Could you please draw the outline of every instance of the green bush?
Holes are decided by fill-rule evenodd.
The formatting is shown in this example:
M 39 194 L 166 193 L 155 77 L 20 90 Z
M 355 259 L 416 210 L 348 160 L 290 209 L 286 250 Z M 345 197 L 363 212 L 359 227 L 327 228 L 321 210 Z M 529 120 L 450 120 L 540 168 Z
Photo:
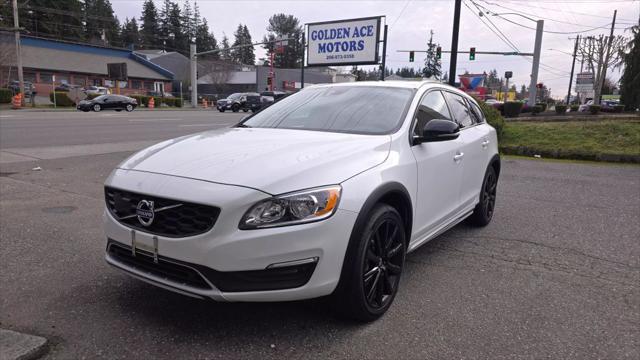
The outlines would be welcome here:
M 11 103 L 12 99 L 12 93 L 10 89 L 4 88 L 0 88 L 0 103 Z
M 170 98 L 166 97 L 164 98 L 162 98 L 162 103 L 167 105 L 168 106 L 174 106 L 175 103 L 174 98 Z
M 479 104 L 485 116 L 486 120 L 488 124 L 495 128 L 499 142 L 502 137 L 503 131 L 504 133 L 505 122 L 504 118 L 501 116 L 500 112 L 493 107 L 487 104 L 482 101 L 478 101 L 478 105 Z
M 91 100 L 97 97 L 102 95 L 103 94 L 99 94 L 91 93 L 92 94 L 87 94 L 87 96 L 86 100 Z
M 506 101 L 503 106 L 503 110 L 504 116 L 510 118 L 514 117 L 518 117 L 522 109 L 523 105 L 523 103 L 516 101 Z
M 600 112 L 601 106 L 599 105 L 589 105 L 589 112 L 593 115 L 598 114 Z
M 531 111 L 533 115 L 540 113 L 543 111 L 543 107 L 538 104 L 537 104 L 531 108 Z
M 541 112 L 542 112 L 546 111 L 547 107 L 547 104 L 545 103 L 536 103 L 535 106 L 539 106 L 541 109 L 540 113 Z
M 573 112 L 577 112 L 579 109 L 579 105 L 575 104 L 570 106 L 570 111 Z
M 614 105 L 613 108 L 614 112 L 617 113 L 622 113 L 624 111 L 625 107 L 625 105 Z
M 139 106 L 148 106 L 148 101 L 149 97 L 144 95 L 131 95 L 130 97 L 135 99 L 137 102 Z
M 558 114 L 565 114 L 567 109 L 567 107 L 566 105 L 558 104 L 556 105 L 555 106 L 555 112 Z
M 67 92 L 56 91 L 55 94 L 55 105 L 57 106 L 68 107 L 75 106 L 75 105 L 74 101 L 70 99 Z M 52 92 L 51 91 L 49 95 L 51 103 L 54 103 L 54 93 Z
M 174 101 L 175 102 L 174 105 L 176 107 L 181 107 L 179 108 L 183 107 L 183 99 L 179 98 L 175 98 Z

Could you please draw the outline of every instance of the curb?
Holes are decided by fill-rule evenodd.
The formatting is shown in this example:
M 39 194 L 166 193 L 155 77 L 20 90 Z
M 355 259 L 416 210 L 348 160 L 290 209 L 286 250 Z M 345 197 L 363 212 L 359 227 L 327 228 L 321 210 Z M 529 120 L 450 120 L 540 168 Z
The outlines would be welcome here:
M 32 360 L 44 355 L 47 349 L 47 340 L 43 337 L 26 334 L 4 329 L 0 329 L 0 358 L 3 360 Z
M 0 111 L 10 111 L 15 113 L 22 112 L 78 112 L 77 108 L 63 108 L 59 109 L 49 108 L 24 108 L 18 109 L 4 108 L 0 108 Z M 211 111 L 211 108 L 207 109 L 187 107 L 181 108 L 171 108 L 165 109 L 163 108 L 159 109 L 137 108 L 133 111 L 163 111 L 161 112 L 170 111 Z
M 608 120 L 617 121 L 640 120 L 640 115 L 631 114 L 627 115 L 577 115 L 576 116 L 570 115 L 563 115 L 533 116 L 509 118 L 505 117 L 504 118 L 506 122 L 560 122 L 583 121 L 597 121 Z
M 511 155 L 532 156 L 538 155 L 545 158 L 592 161 L 622 163 L 631 163 L 640 164 L 640 155 L 614 154 L 604 154 L 563 150 L 559 149 L 553 150 L 543 150 L 532 148 L 525 146 L 500 146 L 500 152 L 506 155 Z

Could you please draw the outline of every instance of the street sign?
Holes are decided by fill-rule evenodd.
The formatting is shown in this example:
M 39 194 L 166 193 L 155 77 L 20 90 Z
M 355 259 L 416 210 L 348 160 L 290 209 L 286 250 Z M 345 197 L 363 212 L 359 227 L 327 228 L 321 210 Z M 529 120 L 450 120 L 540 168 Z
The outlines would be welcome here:
M 381 17 L 364 18 L 314 23 L 308 24 L 307 37 L 307 66 L 348 65 L 356 65 L 377 64 L 379 59 L 379 41 Z
M 581 72 L 583 73 L 578 73 L 576 77 L 576 83 L 575 90 L 578 92 L 585 92 L 592 91 L 594 88 L 594 74 L 589 72 Z
M 511 72 L 513 71 L 506 71 L 505 74 L 505 78 L 507 79 L 512 78 L 513 73 Z
M 128 79 L 127 68 L 127 64 L 125 63 L 109 63 L 107 64 L 108 70 L 108 78 L 114 80 L 118 80 L 125 81 Z

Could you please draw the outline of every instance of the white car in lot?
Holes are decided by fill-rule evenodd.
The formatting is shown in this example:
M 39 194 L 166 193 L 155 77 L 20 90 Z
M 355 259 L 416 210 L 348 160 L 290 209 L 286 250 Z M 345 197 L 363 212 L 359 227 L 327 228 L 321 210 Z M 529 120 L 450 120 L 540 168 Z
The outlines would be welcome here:
M 338 311 L 357 320 L 370 321 L 382 315 L 391 305 L 398 289 L 407 254 L 467 218 L 474 224 L 484 227 L 493 217 L 500 164 L 495 130 L 488 124 L 475 100 L 457 89 L 434 82 L 361 82 L 312 86 L 290 96 L 228 128 L 209 131 L 165 141 L 134 154 L 114 170 L 105 183 L 106 208 L 104 218 L 107 241 L 106 260 L 110 264 L 142 280 L 185 295 L 222 301 L 288 301 L 332 295 Z

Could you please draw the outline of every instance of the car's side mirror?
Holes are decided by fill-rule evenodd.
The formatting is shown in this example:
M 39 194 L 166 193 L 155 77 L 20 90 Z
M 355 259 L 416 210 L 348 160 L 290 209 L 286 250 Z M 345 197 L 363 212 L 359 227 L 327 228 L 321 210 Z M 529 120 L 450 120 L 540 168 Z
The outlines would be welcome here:
M 450 120 L 434 119 L 427 122 L 424 126 L 421 136 L 414 136 L 413 141 L 414 146 L 425 142 L 437 142 L 455 140 L 459 135 L 460 126 L 455 122 Z

